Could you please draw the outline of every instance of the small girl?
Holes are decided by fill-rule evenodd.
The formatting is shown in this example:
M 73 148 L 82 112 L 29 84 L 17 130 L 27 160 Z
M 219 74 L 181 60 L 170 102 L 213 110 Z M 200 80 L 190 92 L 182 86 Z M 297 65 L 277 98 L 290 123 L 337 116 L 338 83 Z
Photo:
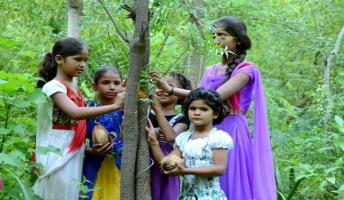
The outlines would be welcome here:
M 34 186 L 35 193 L 45 200 L 78 200 L 81 177 L 84 152 L 85 147 L 84 143 L 86 132 L 86 120 L 80 120 L 108 113 L 123 107 L 124 95 L 118 95 L 118 101 L 110 105 L 99 107 L 84 107 L 84 102 L 82 94 L 73 82 L 73 78 L 79 76 L 85 69 L 88 56 L 88 50 L 86 44 L 75 38 L 65 38 L 56 42 L 53 47 L 52 51 L 46 54 L 42 63 L 39 73 L 43 80 L 38 82 L 37 86 L 42 88 L 42 90 L 48 98 L 48 100 L 38 105 L 38 121 L 36 139 L 36 153 L 43 149 L 50 151 L 44 154 L 37 153 L 36 157 L 36 161 L 43 165 L 43 170 Z
M 173 155 L 184 158 L 185 166 L 180 162 L 176 162 L 173 167 L 168 169 L 163 167 L 164 173 L 168 175 L 185 175 L 182 180 L 181 193 L 179 199 L 192 199 L 207 200 L 218 199 L 223 200 L 227 199 L 225 194 L 220 187 L 219 176 L 222 176 L 227 166 L 227 151 L 232 148 L 233 144 L 231 137 L 226 133 L 220 130 L 216 129 L 213 125 L 221 122 L 225 115 L 225 110 L 221 98 L 218 93 L 202 88 L 191 91 L 184 103 L 183 108 L 183 113 L 187 115 L 194 127 L 194 131 L 188 131 L 178 135 L 175 141 L 175 147 L 169 156 Z M 160 162 L 164 158 L 165 154 L 160 149 L 158 140 L 155 134 L 150 120 L 146 129 L 148 133 L 149 142 L 151 149 L 154 153 L 155 159 Z
M 88 147 L 86 147 L 86 154 L 84 159 L 83 174 L 87 180 L 86 184 L 89 190 L 85 199 L 92 200 L 98 199 L 109 200 L 111 199 L 116 200 L 120 199 L 120 178 L 121 158 L 123 146 L 123 142 L 120 136 L 120 126 L 122 122 L 123 110 L 119 110 L 87 120 L 87 132 L 86 137 L 90 142 Z M 97 100 L 92 100 L 88 102 L 87 107 L 96 107 L 104 105 L 110 105 L 116 102 L 117 94 L 123 90 L 122 85 L 122 77 L 120 72 L 115 68 L 111 66 L 103 66 L 96 71 L 94 77 L 93 89 L 97 92 Z M 99 144 L 94 144 L 92 138 L 92 133 L 96 123 L 98 123 L 106 129 L 110 136 L 111 142 L 103 145 Z
M 189 120 L 182 114 L 177 114 L 176 109 L 176 105 L 181 103 L 182 99 L 170 94 L 162 92 L 159 88 L 153 95 L 152 112 L 150 112 L 149 118 L 151 121 L 155 130 L 156 134 L 158 134 L 161 150 L 167 155 L 173 150 L 173 146 L 176 136 L 182 132 L 186 131 L 189 126 Z M 178 198 L 179 194 L 179 177 L 168 176 L 162 173 L 158 165 L 156 164 L 152 165 L 151 176 L 152 200 L 174 200 Z M 181 73 L 173 72 L 166 76 L 166 81 L 172 86 L 187 89 L 191 89 L 191 82 L 185 77 Z

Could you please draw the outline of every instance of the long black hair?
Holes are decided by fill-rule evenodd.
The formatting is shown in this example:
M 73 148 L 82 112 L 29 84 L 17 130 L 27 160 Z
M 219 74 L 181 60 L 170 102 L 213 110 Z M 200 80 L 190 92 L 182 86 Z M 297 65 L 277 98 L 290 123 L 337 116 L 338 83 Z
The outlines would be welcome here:
M 245 58 L 246 54 L 246 51 L 251 48 L 251 41 L 247 34 L 247 29 L 245 23 L 241 20 L 235 17 L 231 16 L 224 16 L 217 20 L 213 23 L 213 27 L 216 29 L 221 29 L 225 31 L 232 36 L 236 38 L 237 42 L 236 48 L 237 52 L 236 51 L 237 56 L 231 61 L 233 62 L 228 63 L 226 73 L 226 81 L 230 78 L 231 74 L 235 67 L 241 63 Z
M 213 120 L 213 124 L 218 124 L 222 122 L 222 121 L 225 117 L 227 113 L 226 111 L 226 107 L 224 105 L 220 95 L 215 91 L 203 88 L 198 88 L 196 89 L 191 91 L 189 95 L 186 98 L 182 106 L 183 115 L 188 116 L 188 111 L 191 103 L 196 100 L 203 100 L 205 104 L 209 106 L 213 111 L 214 113 L 219 114 L 217 118 Z
M 51 52 L 46 53 L 41 63 L 40 64 L 40 68 L 38 72 L 39 76 L 43 78 L 45 80 L 39 80 L 37 83 L 37 87 L 42 88 L 45 83 L 51 80 L 56 76 L 57 70 L 57 64 L 55 58 L 56 55 L 59 55 L 64 58 L 75 55 L 79 54 L 86 48 L 87 48 L 86 44 L 79 40 L 79 39 L 68 37 L 69 38 L 64 38 L 57 41 L 54 45 Z

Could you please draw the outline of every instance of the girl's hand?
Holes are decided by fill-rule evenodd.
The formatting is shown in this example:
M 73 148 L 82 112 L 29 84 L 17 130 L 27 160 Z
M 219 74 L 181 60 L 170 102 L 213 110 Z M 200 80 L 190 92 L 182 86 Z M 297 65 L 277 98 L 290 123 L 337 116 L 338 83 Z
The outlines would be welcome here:
M 159 99 L 158 95 L 154 93 L 154 94 L 151 95 L 153 101 L 152 102 L 151 108 L 156 112 L 157 111 L 161 111 L 162 109 L 162 107 L 158 99 Z
M 94 144 L 93 147 L 91 147 L 87 148 L 86 152 L 92 155 L 96 155 L 103 156 L 112 150 L 113 146 L 113 143 L 107 143 L 103 145 L 101 144 Z
M 168 171 L 164 170 L 163 172 L 165 173 L 163 174 L 175 176 L 179 175 L 183 175 L 185 170 L 185 168 L 182 163 L 176 163 L 176 167 L 171 170 Z
M 154 85 L 158 88 L 162 90 L 163 92 L 170 93 L 172 90 L 172 86 L 167 83 L 159 73 L 155 71 L 151 71 L 149 74 L 149 76 L 150 76 L 152 80 Z
M 148 134 L 148 142 L 150 146 L 157 144 L 159 144 L 159 142 L 156 134 L 151 121 L 148 118 L 147 122 L 147 126 L 145 128 Z
M 114 104 L 117 106 L 115 107 L 122 108 L 124 107 L 125 94 L 125 90 L 122 90 L 121 92 L 117 94 L 116 99 Z

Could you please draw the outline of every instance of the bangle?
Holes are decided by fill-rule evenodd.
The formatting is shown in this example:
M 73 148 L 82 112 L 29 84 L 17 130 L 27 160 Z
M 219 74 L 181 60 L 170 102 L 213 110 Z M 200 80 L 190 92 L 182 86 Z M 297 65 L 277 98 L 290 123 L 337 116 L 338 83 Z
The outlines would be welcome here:
M 167 94 L 169 94 L 169 96 L 173 95 L 174 88 L 173 84 L 171 87 L 172 87 L 171 91 Z

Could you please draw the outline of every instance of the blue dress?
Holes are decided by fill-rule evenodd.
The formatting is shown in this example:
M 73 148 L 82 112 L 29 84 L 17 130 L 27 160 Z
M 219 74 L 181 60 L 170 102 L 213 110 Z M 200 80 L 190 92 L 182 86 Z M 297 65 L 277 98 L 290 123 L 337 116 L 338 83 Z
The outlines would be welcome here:
M 111 165 L 118 168 L 117 172 L 121 167 L 121 158 L 123 146 L 123 142 L 120 136 L 120 126 L 122 122 L 122 118 L 124 113 L 122 110 L 120 110 L 99 116 L 95 118 L 91 118 L 87 120 L 87 133 L 86 137 L 88 140 L 89 146 L 92 147 L 93 143 L 92 140 L 92 131 L 94 127 L 96 122 L 100 123 L 110 134 L 111 139 L 114 143 L 112 153 L 105 156 L 91 155 L 85 155 L 83 169 L 83 176 L 86 178 L 87 182 L 85 183 L 90 191 L 87 194 L 87 198 L 84 199 L 92 200 L 93 192 L 98 193 L 99 189 L 93 190 L 95 183 L 104 183 L 104 181 L 97 180 L 97 176 L 101 172 L 99 172 L 101 167 L 108 170 L 108 171 L 104 173 L 112 173 L 105 167 L 101 165 L 107 163 L 108 163 L 109 155 L 115 164 L 116 165 Z M 87 107 L 94 107 L 101 106 L 99 102 L 92 100 L 88 102 Z M 100 189 L 106 188 L 108 184 L 104 185 L 100 185 Z M 115 176 L 119 176 L 118 171 Z M 110 191 L 107 193 L 112 193 L 115 191 Z M 108 183 L 110 184 L 114 185 L 114 183 Z M 113 193 L 112 196 L 116 196 Z M 106 176 L 103 178 L 107 178 Z M 119 191 L 119 184 L 118 189 Z

